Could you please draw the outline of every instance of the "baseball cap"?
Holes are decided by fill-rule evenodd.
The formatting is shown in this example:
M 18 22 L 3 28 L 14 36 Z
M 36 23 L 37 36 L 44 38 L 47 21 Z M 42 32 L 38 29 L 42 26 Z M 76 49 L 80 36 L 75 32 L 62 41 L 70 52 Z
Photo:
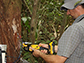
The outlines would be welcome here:
M 67 11 L 69 9 L 73 9 L 77 7 L 79 5 L 84 3 L 84 0 L 64 0 L 64 4 L 61 6 L 61 10 L 63 10 Z

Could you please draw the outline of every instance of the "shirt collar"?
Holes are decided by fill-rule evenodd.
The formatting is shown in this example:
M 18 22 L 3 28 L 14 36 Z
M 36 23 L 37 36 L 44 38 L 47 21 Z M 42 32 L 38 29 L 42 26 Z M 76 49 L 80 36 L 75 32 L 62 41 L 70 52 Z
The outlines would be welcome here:
M 76 19 L 75 20 L 73 24 L 79 22 L 84 18 L 84 14 L 82 15 L 81 15 Z

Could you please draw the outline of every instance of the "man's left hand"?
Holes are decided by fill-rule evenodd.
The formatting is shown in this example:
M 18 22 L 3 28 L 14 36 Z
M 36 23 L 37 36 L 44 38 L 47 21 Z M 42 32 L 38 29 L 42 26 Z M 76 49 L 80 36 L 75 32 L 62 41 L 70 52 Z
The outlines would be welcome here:
M 40 54 L 43 53 L 39 50 L 35 49 L 31 47 L 29 48 L 34 51 L 33 54 L 35 57 L 40 57 Z

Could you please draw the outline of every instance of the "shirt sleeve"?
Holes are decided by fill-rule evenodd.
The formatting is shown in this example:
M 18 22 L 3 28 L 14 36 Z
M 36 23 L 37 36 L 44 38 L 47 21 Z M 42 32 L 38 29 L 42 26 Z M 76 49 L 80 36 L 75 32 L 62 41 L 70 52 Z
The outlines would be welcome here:
M 73 25 L 69 27 L 63 34 L 60 39 L 58 43 L 58 50 L 57 55 L 67 57 L 67 58 L 70 57 L 70 56 L 74 51 L 78 45 L 81 41 L 81 37 L 82 35 L 80 31 L 78 26 L 77 25 Z

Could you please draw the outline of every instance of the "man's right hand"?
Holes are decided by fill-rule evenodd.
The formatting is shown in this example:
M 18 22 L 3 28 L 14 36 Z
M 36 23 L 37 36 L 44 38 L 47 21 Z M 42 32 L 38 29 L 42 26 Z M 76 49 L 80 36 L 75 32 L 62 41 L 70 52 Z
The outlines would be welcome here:
M 44 44 L 40 43 L 39 46 L 43 47 L 48 49 L 48 44 Z M 45 49 L 40 51 L 44 53 L 46 54 L 49 52 Z

